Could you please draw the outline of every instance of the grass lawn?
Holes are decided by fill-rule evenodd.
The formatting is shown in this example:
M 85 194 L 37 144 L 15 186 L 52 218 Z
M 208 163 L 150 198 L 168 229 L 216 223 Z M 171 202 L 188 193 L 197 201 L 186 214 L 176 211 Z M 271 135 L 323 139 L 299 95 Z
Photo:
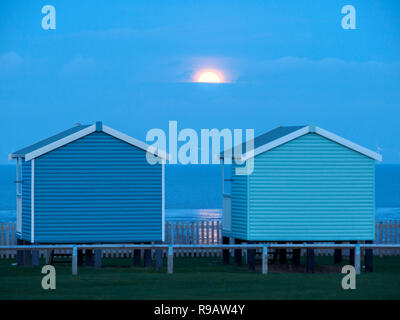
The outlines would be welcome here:
M 15 261 L 9 260 L 0 260 L 0 299 L 400 299 L 400 256 L 378 258 L 374 256 L 374 272 L 357 275 L 357 290 L 342 290 L 341 281 L 344 275 L 340 274 L 340 266 L 335 272 L 310 274 L 295 272 L 280 272 L 272 267 L 267 275 L 262 275 L 259 270 L 255 272 L 248 272 L 247 267 L 223 266 L 220 258 L 197 257 L 174 258 L 174 275 L 166 275 L 166 270 L 158 271 L 151 269 L 130 267 L 130 259 L 103 259 L 103 269 L 80 267 L 78 276 L 71 276 L 71 264 L 56 264 L 56 290 L 42 290 L 41 285 L 42 276 L 40 267 L 17 267 L 10 265 Z M 316 257 L 316 265 L 331 267 L 333 257 Z

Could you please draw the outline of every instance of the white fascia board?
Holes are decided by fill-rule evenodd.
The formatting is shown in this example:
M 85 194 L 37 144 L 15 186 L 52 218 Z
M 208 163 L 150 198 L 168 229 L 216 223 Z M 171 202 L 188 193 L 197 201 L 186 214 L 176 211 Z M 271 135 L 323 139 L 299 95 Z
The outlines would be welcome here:
M 152 146 L 150 146 L 145 143 L 141 141 L 131 137 L 123 133 L 104 125 L 103 126 L 103 132 L 123 141 L 139 148 L 143 150 L 161 158 L 165 160 L 169 160 L 169 156 L 165 151 L 156 149 Z
M 315 127 L 315 133 L 335 142 L 349 148 L 362 154 L 378 161 L 382 161 L 382 155 L 379 154 L 361 146 L 354 143 L 337 135 L 330 132 L 319 127 Z
M 240 161 L 246 161 L 251 158 L 281 145 L 297 138 L 306 134 L 310 132 L 310 130 L 309 126 L 306 126 L 302 128 L 282 137 L 277 139 L 257 148 L 252 151 L 247 152 L 246 154 L 242 155 L 242 160 Z
M 162 168 L 162 242 L 165 242 L 165 164 L 163 163 L 161 164 Z
M 35 191 L 35 161 L 36 160 L 32 159 L 31 166 L 31 243 L 34 243 L 34 226 L 35 208 L 35 197 L 34 199 Z
M 95 124 L 79 131 L 68 136 L 58 140 L 45 146 L 35 150 L 25 155 L 25 161 L 29 161 L 44 154 L 56 149 L 67 144 L 76 140 L 92 133 L 96 130 L 96 126 Z

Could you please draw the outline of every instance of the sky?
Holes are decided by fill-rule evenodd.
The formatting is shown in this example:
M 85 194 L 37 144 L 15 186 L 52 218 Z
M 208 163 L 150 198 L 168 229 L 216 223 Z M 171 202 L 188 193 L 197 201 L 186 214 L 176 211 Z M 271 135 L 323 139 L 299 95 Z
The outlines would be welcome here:
M 387 0 L 339 1 L 216 1 L 151 1 L 16 1 L 0 2 L 0 164 L 8 163 L 8 154 L 79 123 L 86 124 L 98 121 L 143 141 L 149 129 L 158 128 L 168 131 L 168 120 L 178 120 L 178 129 L 192 128 L 198 131 L 203 128 L 254 128 L 256 135 L 282 125 L 300 125 L 312 123 L 382 154 L 384 163 L 400 163 L 400 2 Z M 192 82 L 193 75 L 205 68 L 219 69 L 229 83 L 213 84 Z M 342 6 L 351 4 L 356 8 L 356 30 L 342 29 Z M 56 8 L 56 30 L 42 29 L 42 7 L 49 4 Z

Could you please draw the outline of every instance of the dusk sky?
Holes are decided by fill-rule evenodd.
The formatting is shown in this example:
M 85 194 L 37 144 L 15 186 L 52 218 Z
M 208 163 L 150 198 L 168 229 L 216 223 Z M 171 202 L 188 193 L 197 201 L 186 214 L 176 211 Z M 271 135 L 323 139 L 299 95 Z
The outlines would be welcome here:
M 400 1 L 231 1 L 50 1 L 2 1 L 0 5 L 0 164 L 6 164 L 10 153 L 79 123 L 86 124 L 101 120 L 107 125 L 141 140 L 145 140 L 146 132 L 153 128 L 168 129 L 168 120 L 178 120 L 178 129 L 225 128 L 254 128 L 257 135 L 280 125 L 299 125 L 312 123 L 373 150 L 382 152 L 384 163 L 400 163 Z M 203 69 L 218 69 L 228 83 L 207 84 L 193 82 L 193 77 Z M 44 30 L 41 25 L 42 17 L 41 9 L 48 3 L 56 8 L 56 30 Z M 356 30 L 344 30 L 341 25 L 343 5 L 352 4 L 356 10 Z

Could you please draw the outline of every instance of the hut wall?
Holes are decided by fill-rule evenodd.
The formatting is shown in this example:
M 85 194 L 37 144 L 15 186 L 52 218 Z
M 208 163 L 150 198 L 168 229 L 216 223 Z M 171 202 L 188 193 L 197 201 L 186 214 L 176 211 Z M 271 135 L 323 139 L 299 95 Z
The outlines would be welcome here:
M 273 241 L 310 240 L 374 240 L 374 217 L 375 213 L 374 194 L 375 190 L 374 181 L 374 160 L 341 145 L 316 134 L 310 133 L 257 156 L 255 160 L 254 172 L 248 178 L 248 194 L 247 199 L 239 193 L 240 204 L 247 200 L 248 233 L 247 240 L 269 240 Z M 237 209 L 238 205 L 232 199 L 232 207 Z M 232 220 L 236 214 L 232 211 Z M 241 211 L 242 218 L 246 216 Z M 243 220 L 235 218 L 238 222 Z
M 35 159 L 35 208 L 34 235 L 35 243 L 69 243 L 130 242 L 162 241 L 162 164 L 150 165 L 146 159 L 146 152 L 127 143 L 101 132 L 95 132 L 41 156 Z M 27 219 L 24 224 L 28 223 Z

